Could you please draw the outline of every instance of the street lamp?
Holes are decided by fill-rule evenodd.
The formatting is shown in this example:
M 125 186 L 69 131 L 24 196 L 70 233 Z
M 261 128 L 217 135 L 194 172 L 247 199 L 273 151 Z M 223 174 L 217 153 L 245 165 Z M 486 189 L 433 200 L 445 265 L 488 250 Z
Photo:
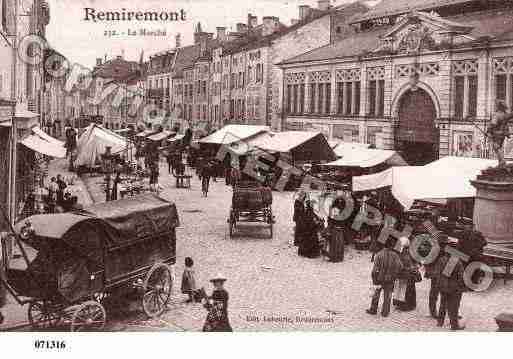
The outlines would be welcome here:
M 112 170 L 113 164 L 112 163 L 113 157 L 111 152 L 111 148 L 112 147 L 108 146 L 105 149 L 105 153 L 102 155 L 103 171 L 105 175 L 104 181 L 105 187 L 106 201 L 110 201 L 111 198 L 110 193 L 110 186 Z

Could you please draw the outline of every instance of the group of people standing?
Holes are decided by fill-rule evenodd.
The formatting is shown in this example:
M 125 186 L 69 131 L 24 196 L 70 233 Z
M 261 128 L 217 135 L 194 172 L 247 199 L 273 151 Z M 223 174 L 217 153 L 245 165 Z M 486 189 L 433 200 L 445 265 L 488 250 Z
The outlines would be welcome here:
M 64 193 L 67 187 L 66 183 L 59 173 L 56 177 L 52 177 L 49 184 L 47 190 L 48 190 L 47 203 L 49 213 L 55 213 L 58 207 L 66 207 L 66 203 L 65 200 L 68 200 L 68 196 Z
M 410 255 L 408 239 L 404 237 L 398 240 L 389 237 L 385 245 L 377 253 L 374 258 L 374 263 L 371 275 L 374 289 L 370 307 L 366 313 L 373 315 L 377 315 L 379 300 L 383 292 L 383 299 L 381 315 L 385 317 L 389 315 L 392 302 L 398 311 L 411 311 L 416 309 L 416 283 L 422 281 L 422 276 L 419 270 L 419 266 Z M 425 266 L 425 277 L 431 280 L 431 284 L 429 296 L 429 305 L 430 315 L 437 320 L 437 325 L 442 328 L 447 312 L 449 317 L 450 325 L 452 330 L 461 330 L 465 328 L 459 324 L 459 310 L 462 294 L 465 290 L 463 275 L 464 268 L 459 260 L 450 274 L 444 272 L 450 259 L 450 255 L 443 250 L 449 245 L 447 235 L 441 231 L 434 236 L 440 247 L 440 256 L 430 265 Z M 440 303 L 437 311 L 437 304 L 440 296 Z
M 307 199 L 307 195 L 304 191 L 300 191 L 294 203 L 293 221 L 295 222 L 294 241 L 294 245 L 298 247 L 298 255 L 309 258 L 316 258 L 320 256 L 321 252 L 321 248 L 319 238 L 319 231 L 322 227 L 322 220 L 316 215 L 311 201 Z

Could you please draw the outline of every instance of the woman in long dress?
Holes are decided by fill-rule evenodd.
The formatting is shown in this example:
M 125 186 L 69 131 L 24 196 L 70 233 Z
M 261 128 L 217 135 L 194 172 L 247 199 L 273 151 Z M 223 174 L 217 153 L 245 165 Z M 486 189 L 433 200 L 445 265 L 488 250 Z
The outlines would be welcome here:
M 231 332 L 233 331 L 229 322 L 228 315 L 228 303 L 229 297 L 228 293 L 224 288 L 225 276 L 219 275 L 210 280 L 214 286 L 214 290 L 211 297 L 210 297 L 205 301 L 204 305 L 208 312 L 206 320 L 203 327 L 203 332 Z
M 305 257 L 310 258 L 316 258 L 320 256 L 320 247 L 318 234 L 319 230 L 319 219 L 315 213 L 313 209 L 312 205 L 310 201 L 306 201 L 306 207 L 303 224 L 301 227 L 301 237 L 298 250 L 298 254 Z
M 301 227 L 304 220 L 304 216 L 305 208 L 304 203 L 306 196 L 306 192 L 300 191 L 298 196 L 294 202 L 294 206 L 293 221 L 295 222 L 294 237 L 294 246 L 298 246 L 300 239 L 300 235 L 302 231 Z
M 404 237 L 400 239 L 401 247 L 400 257 L 403 265 L 403 272 L 399 279 L 396 280 L 394 288 L 394 298 L 393 303 L 396 308 L 401 311 L 410 311 L 416 309 L 416 282 L 415 278 L 417 270 L 417 266 L 409 254 L 409 240 Z

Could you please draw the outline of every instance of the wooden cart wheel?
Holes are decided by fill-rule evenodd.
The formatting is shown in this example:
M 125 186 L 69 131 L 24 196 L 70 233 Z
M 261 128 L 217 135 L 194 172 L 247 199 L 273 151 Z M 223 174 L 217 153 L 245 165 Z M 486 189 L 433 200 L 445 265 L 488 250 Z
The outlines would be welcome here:
M 166 306 L 170 299 L 172 290 L 172 277 L 170 268 L 162 263 L 154 266 L 148 273 L 144 282 L 144 287 L 143 285 L 144 293 L 142 299 L 142 306 L 145 313 L 150 317 L 156 317 L 160 315 L 164 312 Z
M 93 301 L 88 301 L 79 305 L 77 309 L 73 313 L 71 321 L 71 328 L 70 328 L 72 332 L 83 331 L 101 331 L 105 327 L 106 321 L 106 312 L 103 306 L 99 302 Z
M 42 330 L 53 328 L 59 323 L 60 319 L 59 315 L 53 311 L 51 309 L 48 303 L 44 302 L 31 302 L 28 308 L 28 319 L 30 324 L 33 329 Z

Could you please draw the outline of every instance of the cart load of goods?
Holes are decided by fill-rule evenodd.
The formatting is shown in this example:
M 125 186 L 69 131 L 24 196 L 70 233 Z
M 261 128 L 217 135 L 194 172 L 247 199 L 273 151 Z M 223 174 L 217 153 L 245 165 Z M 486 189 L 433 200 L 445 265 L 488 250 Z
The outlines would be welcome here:
M 272 192 L 271 188 L 260 185 L 262 184 L 248 183 L 240 183 L 234 190 L 232 201 L 233 208 L 245 209 L 250 210 L 255 210 L 270 206 L 272 203 Z

